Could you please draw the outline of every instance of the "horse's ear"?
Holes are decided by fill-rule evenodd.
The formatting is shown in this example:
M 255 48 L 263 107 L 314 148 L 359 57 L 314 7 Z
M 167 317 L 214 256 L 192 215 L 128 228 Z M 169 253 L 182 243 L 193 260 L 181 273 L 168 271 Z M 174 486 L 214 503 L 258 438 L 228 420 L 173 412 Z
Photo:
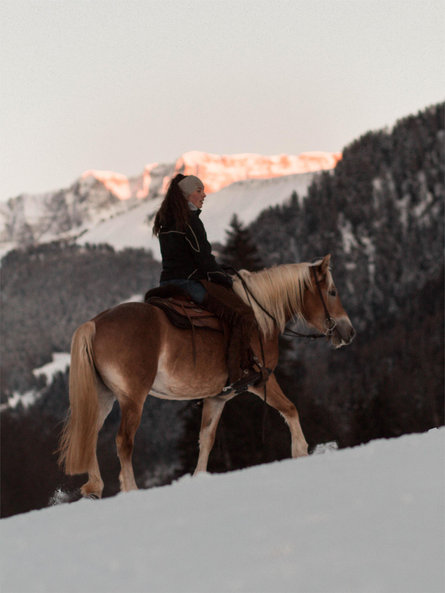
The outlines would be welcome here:
M 331 258 L 331 254 L 327 254 L 323 259 L 320 265 L 321 273 L 322 271 L 323 276 L 325 276 L 329 270 L 330 262 Z

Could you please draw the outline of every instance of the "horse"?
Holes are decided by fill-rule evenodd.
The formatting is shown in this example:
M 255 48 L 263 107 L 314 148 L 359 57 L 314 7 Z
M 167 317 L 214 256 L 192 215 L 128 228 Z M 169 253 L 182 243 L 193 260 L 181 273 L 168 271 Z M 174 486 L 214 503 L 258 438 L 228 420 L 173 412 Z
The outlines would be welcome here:
M 116 398 L 120 406 L 121 420 L 116 439 L 117 451 L 120 462 L 120 490 L 127 491 L 137 489 L 132 463 L 135 434 L 139 425 L 145 401 L 148 395 L 169 400 L 203 400 L 202 415 L 199 437 L 199 453 L 194 475 L 207 470 L 208 458 L 214 443 L 217 426 L 226 402 L 235 396 L 234 391 L 224 391 L 227 379 L 225 343 L 223 334 L 209 329 L 189 330 L 175 328 L 161 309 L 147 303 L 131 302 L 106 310 L 77 328 L 72 337 L 69 388 L 70 406 L 60 439 L 59 462 L 67 475 L 88 473 L 88 480 L 80 489 L 81 495 L 88 498 L 101 498 L 104 485 L 100 471 L 96 453 L 98 434 Z M 257 272 L 242 271 L 234 277 L 233 290 L 254 310 L 258 331 L 251 344 L 252 350 L 271 374 L 263 387 L 248 387 L 250 392 L 266 400 L 267 404 L 281 413 L 289 428 L 291 436 L 291 457 L 296 458 L 308 455 L 308 446 L 302 430 L 297 409 L 282 391 L 274 375 L 279 353 L 278 340 L 290 320 L 301 319 L 314 328 L 336 348 L 349 344 L 356 333 L 339 299 L 330 268 L 331 255 L 310 263 L 283 264 Z

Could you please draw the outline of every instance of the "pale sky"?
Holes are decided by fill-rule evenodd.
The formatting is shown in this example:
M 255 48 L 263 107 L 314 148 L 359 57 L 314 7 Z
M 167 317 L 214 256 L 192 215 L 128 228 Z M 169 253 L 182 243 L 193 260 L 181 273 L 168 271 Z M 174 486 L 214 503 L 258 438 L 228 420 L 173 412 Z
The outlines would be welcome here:
M 1 79 L 0 106 L 0 201 L 24 192 L 36 193 L 70 186 L 87 168 L 111 170 L 131 176 L 140 174 L 148 162 L 174 162 L 184 151 L 197 150 L 221 154 L 245 153 L 296 154 L 307 151 L 341 151 L 345 145 L 369 130 L 380 129 L 445 98 L 445 65 L 443 43 L 445 31 L 445 0 L 2 0 L 0 4 L 0 57 Z

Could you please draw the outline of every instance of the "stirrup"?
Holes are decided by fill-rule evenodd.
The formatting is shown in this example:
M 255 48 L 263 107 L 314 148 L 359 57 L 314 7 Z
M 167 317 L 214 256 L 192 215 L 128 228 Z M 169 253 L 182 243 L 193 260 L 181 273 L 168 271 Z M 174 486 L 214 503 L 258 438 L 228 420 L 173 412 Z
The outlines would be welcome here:
M 247 377 L 242 377 L 233 383 L 223 388 L 223 393 L 226 393 L 234 391 L 236 396 L 248 390 L 248 388 L 257 384 L 262 378 L 262 373 L 253 371 L 256 374 L 250 374 L 247 370 Z
M 256 386 L 259 383 L 265 383 L 272 372 L 271 369 L 266 368 L 264 369 L 261 364 L 260 371 L 256 371 L 251 368 L 244 371 L 246 375 L 245 377 L 242 377 L 233 383 L 223 388 L 222 394 L 225 394 L 234 391 L 236 396 L 248 390 L 248 387 Z

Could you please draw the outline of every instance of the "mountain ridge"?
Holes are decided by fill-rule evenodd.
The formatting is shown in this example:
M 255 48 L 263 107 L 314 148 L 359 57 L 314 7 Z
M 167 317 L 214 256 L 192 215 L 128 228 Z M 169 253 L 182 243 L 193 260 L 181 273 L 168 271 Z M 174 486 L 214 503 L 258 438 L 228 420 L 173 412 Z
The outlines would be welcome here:
M 141 175 L 133 178 L 111 171 L 87 170 L 68 188 L 40 194 L 23 194 L 0 204 L 0 246 L 3 253 L 19 245 L 27 245 L 81 234 L 99 222 L 129 211 L 143 201 L 152 200 L 163 196 L 171 178 L 178 173 L 199 175 L 205 181 L 207 193 L 213 194 L 236 182 L 252 179 L 266 179 L 331 169 L 338 163 L 341 157 L 340 153 L 312 152 L 295 155 L 283 155 L 267 156 L 252 154 L 218 155 L 196 151 L 183 153 L 174 163 L 154 163 L 147 165 Z
M 201 175 L 205 182 L 207 194 L 217 192 L 229 184 L 246 179 L 262 179 L 329 169 L 334 168 L 341 158 L 341 153 L 314 151 L 306 152 L 295 155 L 284 154 L 267 156 L 254 153 L 243 153 L 228 155 L 221 155 L 194 150 L 184 153 L 172 164 L 154 162 L 146 165 L 141 175 L 134 177 L 129 177 L 121 173 L 91 169 L 84 172 L 80 178 L 93 177 L 104 184 L 115 196 L 122 200 L 126 200 L 135 197 L 139 199 L 143 199 L 158 193 L 164 194 L 169 181 L 175 174 L 180 173 L 187 175 Z M 159 177 L 163 178 L 159 184 Z

